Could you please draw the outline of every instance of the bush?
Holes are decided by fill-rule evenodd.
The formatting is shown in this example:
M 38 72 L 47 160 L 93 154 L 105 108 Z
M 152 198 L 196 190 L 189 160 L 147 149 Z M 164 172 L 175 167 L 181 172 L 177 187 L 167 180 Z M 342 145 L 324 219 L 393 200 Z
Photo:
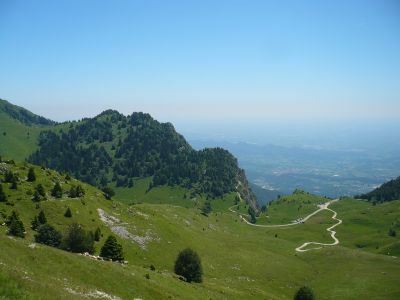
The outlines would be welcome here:
M 115 194 L 114 190 L 110 187 L 104 187 L 102 190 L 106 199 L 111 200 L 111 199 Z
M 94 253 L 94 242 L 93 237 L 90 233 L 85 231 L 79 223 L 73 223 L 68 227 L 62 242 L 62 248 L 65 250 L 76 253 L 81 253 L 85 252 Z
M 100 252 L 100 256 L 104 258 L 113 260 L 114 261 L 123 261 L 124 259 L 122 247 L 117 241 L 115 237 L 116 236 L 110 235 L 105 242 Z
M 196 252 L 189 248 L 186 248 L 180 252 L 175 262 L 175 266 L 174 270 L 176 274 L 184 277 L 187 282 L 202 282 L 202 270 L 200 258 Z
M 396 235 L 396 232 L 394 228 L 390 228 L 388 232 L 388 235 L 392 237 L 396 237 L 397 233 Z
M 40 223 L 37 216 L 35 216 L 31 223 L 31 227 L 33 230 L 37 230 L 39 228 L 40 224 Z
M 294 298 L 294 300 L 314 300 L 315 298 L 313 291 L 309 288 L 309 287 L 303 286 L 297 292 Z
M 24 238 L 25 236 L 25 231 L 24 226 L 22 222 L 19 218 L 18 214 L 16 212 L 14 210 L 7 220 L 6 223 L 9 229 L 8 232 L 8 234 L 14 236 Z
M 202 208 L 202 212 L 201 212 L 204 216 L 208 216 L 209 214 L 212 210 L 210 201 L 205 201 L 205 202 Z
M 38 230 L 38 232 L 35 236 L 35 241 L 39 243 L 54 247 L 59 247 L 61 243 L 62 236 L 60 232 L 58 231 L 52 226 L 48 224 L 43 224 L 45 225 L 40 226 Z

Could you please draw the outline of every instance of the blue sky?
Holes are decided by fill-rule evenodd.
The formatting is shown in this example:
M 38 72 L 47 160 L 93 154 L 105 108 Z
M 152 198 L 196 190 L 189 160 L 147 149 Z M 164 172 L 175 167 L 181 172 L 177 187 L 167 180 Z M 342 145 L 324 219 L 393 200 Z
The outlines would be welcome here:
M 400 113 L 400 2 L 395 0 L 323 1 L 103 1 L 96 0 L 41 1 L 0 0 L 0 97 L 58 121 L 94 115 L 110 107 L 127 114 L 136 111 L 147 111 L 160 120 L 197 126 L 203 122 L 247 123 L 278 122 L 289 123 L 308 120 L 325 120 L 335 122 L 354 120 L 362 122 L 399 119 Z

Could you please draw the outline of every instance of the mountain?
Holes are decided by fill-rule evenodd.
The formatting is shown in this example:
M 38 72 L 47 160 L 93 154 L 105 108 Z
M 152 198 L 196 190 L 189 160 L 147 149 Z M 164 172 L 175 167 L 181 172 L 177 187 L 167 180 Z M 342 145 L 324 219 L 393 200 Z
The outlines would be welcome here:
M 272 201 L 277 198 L 280 193 L 277 191 L 273 190 L 269 190 L 252 183 L 250 183 L 250 185 L 251 189 L 256 196 L 258 202 L 260 207 L 261 206 L 264 205 Z
M 399 200 L 400 198 L 400 177 L 397 177 L 397 178 L 389 181 L 383 184 L 379 187 L 368 193 L 360 195 L 355 196 L 355 198 L 365 199 L 369 201 L 376 202 L 384 202 L 388 201 Z
M 197 151 L 190 146 L 182 135 L 176 132 L 171 123 L 161 123 L 154 119 L 148 114 L 140 112 L 125 116 L 114 110 L 107 110 L 93 118 L 86 118 L 80 121 L 68 122 L 57 124 L 42 117 L 37 116 L 23 109 L 5 102 L 4 111 L 5 119 L 13 121 L 10 127 L 20 126 L 22 131 L 35 130 L 35 136 L 30 138 L 30 146 L 25 139 L 18 139 L 19 144 L 6 142 L 2 145 L 3 150 L 0 154 L 12 156 L 13 149 L 25 148 L 29 153 L 26 158 L 29 162 L 67 173 L 89 184 L 103 188 L 108 185 L 119 188 L 134 188 L 135 182 L 141 178 L 151 178 L 147 189 L 165 185 L 182 187 L 191 191 L 194 196 L 203 194 L 210 198 L 214 199 L 233 192 L 239 192 L 242 198 L 257 212 L 258 205 L 254 195 L 249 188 L 244 171 L 240 169 L 236 158 L 227 151 L 221 148 L 208 148 Z

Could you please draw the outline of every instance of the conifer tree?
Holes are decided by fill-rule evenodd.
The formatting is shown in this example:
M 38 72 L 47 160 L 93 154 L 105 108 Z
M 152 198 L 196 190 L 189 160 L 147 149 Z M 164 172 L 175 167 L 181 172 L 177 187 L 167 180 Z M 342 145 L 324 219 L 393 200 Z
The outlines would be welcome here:
M 7 234 L 18 237 L 23 238 L 25 237 L 25 231 L 24 226 L 22 222 L 19 218 L 18 214 L 14 211 L 13 211 L 11 215 L 8 219 L 7 224 L 9 229 Z
M 70 218 L 72 217 L 72 213 L 70 208 L 68 207 L 64 214 L 65 217 Z
M 38 215 L 38 220 L 40 224 L 44 224 L 47 223 L 47 219 L 45 215 L 43 210 L 41 210 Z
M 56 182 L 53 189 L 51 193 L 52 196 L 56 198 L 61 198 L 62 196 L 62 192 L 63 194 L 62 188 L 59 182 Z
M 34 168 L 32 167 L 30 168 L 29 169 L 27 179 L 27 181 L 32 182 L 36 180 L 36 176 L 34 170 Z
M 98 242 L 99 240 L 100 242 L 101 236 L 101 231 L 99 227 L 98 227 L 95 232 L 94 235 L 94 240 Z
M 123 261 L 124 259 L 122 247 L 117 241 L 115 237 L 116 236 L 110 235 L 105 242 L 102 248 L 101 249 L 100 256 L 104 258 L 113 260 L 114 261 Z
M 294 300 L 315 300 L 315 297 L 313 292 L 309 287 L 303 286 L 297 292 L 294 298 Z

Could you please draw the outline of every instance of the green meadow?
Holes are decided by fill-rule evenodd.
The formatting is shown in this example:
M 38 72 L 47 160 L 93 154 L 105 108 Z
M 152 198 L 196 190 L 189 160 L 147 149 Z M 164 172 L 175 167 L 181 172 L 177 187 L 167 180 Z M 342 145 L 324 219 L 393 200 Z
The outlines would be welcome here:
M 343 223 L 336 228 L 339 245 L 301 253 L 296 252 L 295 248 L 307 241 L 331 243 L 332 239 L 325 229 L 334 223 L 331 211 L 322 211 L 303 224 L 279 228 L 266 228 L 249 226 L 242 221 L 237 213 L 230 212 L 228 208 L 234 205 L 235 195 L 231 194 L 221 199 L 212 200 L 212 211 L 208 217 L 201 214 L 199 208 L 205 199 L 191 199 L 189 190 L 162 187 L 146 192 L 148 179 L 135 180 L 134 193 L 118 189 L 114 201 L 106 200 L 100 190 L 80 182 L 86 192 L 85 197 L 73 199 L 66 197 L 55 199 L 50 196 L 50 191 L 55 181 L 60 181 L 64 191 L 79 182 L 53 171 L 36 167 L 37 182 L 31 183 L 25 180 L 30 165 L 22 163 L 3 165 L 17 173 L 20 179 L 17 190 L 11 190 L 7 183 L 2 183 L 8 197 L 8 203 L 0 203 L 0 211 L 3 219 L 15 209 L 19 213 L 27 231 L 25 239 L 8 237 L 6 226 L 0 226 L 0 280 L 0 299 L 85 299 L 109 295 L 110 299 L 291 299 L 301 285 L 311 286 L 318 299 L 398 299 L 400 295 L 398 280 L 400 276 L 400 265 L 398 247 L 399 237 L 388 237 L 387 230 L 400 216 L 399 201 L 374 206 L 368 203 L 346 198 L 332 205 Z M 34 231 L 30 229 L 30 222 L 40 210 L 44 211 L 49 223 L 62 231 L 72 222 L 78 222 L 88 230 L 101 229 L 102 237 L 96 244 L 96 255 L 114 226 L 122 228 L 129 233 L 129 237 L 116 236 L 123 247 L 127 264 L 99 261 L 80 255 L 34 243 Z M 327 200 L 305 193 L 299 193 L 281 199 L 270 205 L 266 215 L 275 222 L 291 220 L 295 217 L 304 216 L 317 209 L 316 204 Z M 201 257 L 204 274 L 202 283 L 189 284 L 179 280 L 173 272 L 174 262 L 179 251 L 187 247 L 193 248 Z M 32 201 L 31 191 L 38 182 L 47 190 L 47 200 L 38 204 Z M 114 225 L 107 225 L 100 218 L 98 209 L 114 220 Z M 72 209 L 72 218 L 63 217 L 67 206 Z M 154 272 L 149 266 L 154 265 Z

